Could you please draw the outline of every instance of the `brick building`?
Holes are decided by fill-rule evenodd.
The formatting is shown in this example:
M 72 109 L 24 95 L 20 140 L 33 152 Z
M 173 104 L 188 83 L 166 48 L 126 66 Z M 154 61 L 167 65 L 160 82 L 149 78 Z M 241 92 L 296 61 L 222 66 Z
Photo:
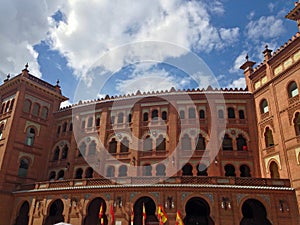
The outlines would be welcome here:
M 99 224 L 98 212 L 102 204 L 104 223 L 109 225 L 112 221 L 111 210 L 113 210 L 116 224 L 129 224 L 134 210 L 134 225 L 142 224 L 142 207 L 144 203 L 147 217 L 146 224 L 158 224 L 157 207 L 162 205 L 168 216 L 168 224 L 174 224 L 176 213 L 179 209 L 186 224 L 242 224 L 299 224 L 300 188 L 300 102 L 299 98 L 300 76 L 300 32 L 274 53 L 267 46 L 263 53 L 265 57 L 262 63 L 254 68 L 255 63 L 248 59 L 241 67 L 244 71 L 247 89 L 214 89 L 210 87 L 200 90 L 177 91 L 173 88 L 168 91 L 152 93 L 136 93 L 128 96 L 110 97 L 76 104 L 65 108 L 60 108 L 60 103 L 68 99 L 62 95 L 59 84 L 52 85 L 30 74 L 27 66 L 15 77 L 6 79 L 0 87 L 1 98 L 0 131 L 0 224 L 23 225 L 49 225 L 64 221 L 76 225 Z M 295 8 L 286 16 L 290 19 L 300 22 L 300 4 L 295 4 Z

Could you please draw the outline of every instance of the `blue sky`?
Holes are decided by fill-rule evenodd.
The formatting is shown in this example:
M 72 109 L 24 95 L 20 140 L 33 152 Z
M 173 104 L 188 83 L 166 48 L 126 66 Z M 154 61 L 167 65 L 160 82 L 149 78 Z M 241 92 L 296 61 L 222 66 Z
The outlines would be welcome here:
M 113 95 L 132 93 L 139 89 L 143 91 L 169 89 L 173 86 L 180 89 L 187 88 L 205 87 L 210 84 L 223 87 L 244 87 L 243 72 L 237 68 L 245 61 L 245 54 L 249 54 L 250 59 L 259 63 L 262 61 L 264 47 L 267 43 L 270 49 L 276 50 L 298 31 L 295 22 L 283 18 L 294 6 L 294 0 L 262 0 L 245 1 L 237 0 L 202 0 L 194 1 L 172 0 L 146 0 L 140 1 L 118 0 L 84 1 L 42 0 L 38 1 L 4 0 L 1 5 L 0 14 L 0 48 L 0 75 L 3 79 L 9 73 L 13 76 L 19 73 L 28 61 L 31 73 L 53 84 L 59 79 L 64 95 L 71 99 L 66 104 L 74 101 L 74 97 L 78 91 L 77 86 L 83 83 L 85 87 L 83 93 L 93 87 L 98 89 L 80 97 L 94 99 L 108 94 Z M 198 65 L 190 63 L 190 57 L 194 54 L 199 58 Z M 201 71 L 195 71 L 200 64 Z M 140 43 L 147 43 L 146 47 Z

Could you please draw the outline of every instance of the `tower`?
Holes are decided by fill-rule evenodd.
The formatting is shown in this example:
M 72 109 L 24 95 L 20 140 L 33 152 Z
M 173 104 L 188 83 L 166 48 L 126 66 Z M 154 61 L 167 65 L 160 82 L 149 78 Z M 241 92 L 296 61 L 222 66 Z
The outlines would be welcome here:
M 17 190 L 20 185 L 31 183 L 42 180 L 45 176 L 48 157 L 48 148 L 47 144 L 51 140 L 52 130 L 53 112 L 57 111 L 61 102 L 67 99 L 62 95 L 58 83 L 54 86 L 30 74 L 27 64 L 20 74 L 12 78 L 8 76 L 0 87 L 1 102 L 0 121 L 0 196 L 1 200 L 0 209 L 0 218 L 5 221 L 5 218 L 10 218 L 12 199 L 10 192 Z

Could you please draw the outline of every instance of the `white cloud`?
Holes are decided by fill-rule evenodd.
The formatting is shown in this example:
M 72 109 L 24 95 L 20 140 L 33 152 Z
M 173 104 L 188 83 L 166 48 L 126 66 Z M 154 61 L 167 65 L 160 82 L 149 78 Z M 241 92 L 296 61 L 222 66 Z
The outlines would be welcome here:
M 34 51 L 33 46 L 45 38 L 48 30 L 48 16 L 52 15 L 57 9 L 59 1 L 55 0 L 51 1 L 42 0 L 38 1 L 31 0 L 25 1 L 9 0 L 1 1 L 0 16 L 0 25 L 1 29 L 0 36 L 0 75 L 2 76 L 5 74 L 10 73 L 14 75 L 20 73 L 26 63 L 28 62 L 30 72 L 37 76 L 41 76 L 37 59 L 38 53 Z
M 235 80 L 230 84 L 229 85 L 228 87 L 231 88 L 245 88 L 246 86 L 245 78 L 244 77 L 240 77 L 242 78 L 239 78 Z
M 229 72 L 232 73 L 239 73 L 241 72 L 240 67 L 245 61 L 246 60 L 245 58 L 247 54 L 246 50 L 245 52 L 244 50 L 235 60 L 233 65 L 230 69 Z
M 285 29 L 282 20 L 274 17 L 275 16 L 263 16 L 258 19 L 259 20 L 251 21 L 249 22 L 246 27 L 246 32 L 248 36 L 248 38 L 254 40 L 258 40 L 262 38 L 266 39 L 275 38 L 284 33 Z

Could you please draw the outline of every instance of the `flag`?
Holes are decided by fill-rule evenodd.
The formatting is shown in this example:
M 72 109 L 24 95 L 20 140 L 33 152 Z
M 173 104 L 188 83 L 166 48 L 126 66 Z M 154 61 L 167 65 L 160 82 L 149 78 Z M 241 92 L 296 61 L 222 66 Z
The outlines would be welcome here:
M 104 225 L 103 211 L 103 204 L 102 202 L 100 208 L 99 213 L 100 225 Z
M 114 212 L 113 204 L 111 204 L 110 207 L 111 220 L 111 224 L 114 225 L 115 221 L 115 217 Z
M 143 209 L 142 214 L 142 225 L 145 225 L 146 223 L 146 215 L 145 206 L 143 202 L 143 207 L 142 211 Z
M 167 215 L 164 210 L 162 206 L 160 204 L 158 207 L 158 213 L 157 213 L 160 225 L 163 225 L 168 219 Z
M 176 221 L 175 225 L 184 225 L 181 215 L 179 210 L 178 209 L 176 216 Z
M 131 218 L 130 216 L 131 225 L 135 224 L 134 223 L 134 209 L 132 207 Z

